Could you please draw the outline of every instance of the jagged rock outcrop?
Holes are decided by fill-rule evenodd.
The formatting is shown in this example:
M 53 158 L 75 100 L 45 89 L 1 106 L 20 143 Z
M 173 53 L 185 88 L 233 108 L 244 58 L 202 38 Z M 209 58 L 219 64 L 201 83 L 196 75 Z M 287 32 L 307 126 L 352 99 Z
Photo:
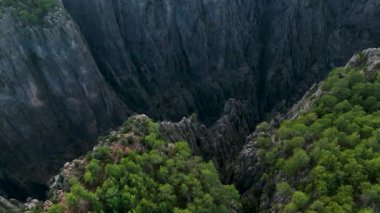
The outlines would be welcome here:
M 0 212 L 4 212 L 10 209 L 15 209 L 18 207 L 16 206 L 4 198 L 0 196 Z
M 372 78 L 376 77 L 376 75 L 380 70 L 380 49 L 378 48 L 371 48 L 363 51 L 359 53 L 352 57 L 345 67 L 346 68 L 350 68 L 363 69 L 367 78 L 369 78 L 369 80 L 373 80 Z
M 172 142 L 184 140 L 188 142 L 194 154 L 202 156 L 205 160 L 212 160 L 220 172 L 223 182 L 231 182 L 231 175 L 233 172 L 234 165 L 233 164 L 238 154 L 241 150 L 245 142 L 245 136 L 248 135 L 252 128 L 254 122 L 250 119 L 253 117 L 247 107 L 247 103 L 238 101 L 232 99 L 227 102 L 224 111 L 223 116 L 210 127 L 207 127 L 198 120 L 195 115 L 187 118 L 183 118 L 180 122 L 175 123 L 171 122 L 161 122 L 160 127 L 162 134 L 167 140 Z
M 234 167 L 234 163 L 245 142 L 245 136 L 251 132 L 253 122 L 249 120 L 252 116 L 247 108 L 247 104 L 242 102 L 231 99 L 226 104 L 223 115 L 214 125 L 208 127 L 198 120 L 195 114 L 189 117 L 184 118 L 178 122 L 159 122 L 160 130 L 160 135 L 169 142 L 186 141 L 189 145 L 195 155 L 201 156 L 207 160 L 212 160 L 216 166 L 220 171 L 223 182 L 231 182 L 231 177 Z M 63 184 L 68 177 L 73 176 L 77 176 L 77 171 L 83 171 L 83 160 L 74 160 L 71 162 L 65 163 L 60 174 L 54 177 L 49 185 L 51 189 L 57 190 L 64 189 L 68 187 Z M 135 115 L 129 119 L 135 120 L 133 132 L 147 132 L 142 128 L 137 128 L 139 123 L 143 123 L 149 118 L 145 115 Z M 98 144 L 102 145 L 104 141 Z

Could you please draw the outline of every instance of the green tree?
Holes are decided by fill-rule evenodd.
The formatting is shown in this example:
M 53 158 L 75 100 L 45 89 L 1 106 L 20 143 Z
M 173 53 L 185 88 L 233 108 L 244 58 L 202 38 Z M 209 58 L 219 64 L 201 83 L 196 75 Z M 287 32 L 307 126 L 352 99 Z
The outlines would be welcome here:
M 296 205 L 298 209 L 300 209 L 304 208 L 309 201 L 309 199 L 308 195 L 303 192 L 300 191 L 296 191 L 295 193 L 294 191 L 291 202 L 295 204 Z
M 284 167 L 283 168 L 283 172 L 288 175 L 293 175 L 301 169 L 307 166 L 310 160 L 310 158 L 307 154 L 303 149 L 295 149 L 292 157 L 285 161 Z

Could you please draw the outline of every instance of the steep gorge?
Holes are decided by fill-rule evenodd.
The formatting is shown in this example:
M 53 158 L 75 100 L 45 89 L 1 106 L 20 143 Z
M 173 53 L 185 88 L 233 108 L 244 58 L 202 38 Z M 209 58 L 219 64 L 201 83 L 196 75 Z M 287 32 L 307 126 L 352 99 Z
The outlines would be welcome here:
M 211 127 L 207 137 L 221 139 L 198 152 L 216 161 L 222 171 L 228 170 L 232 161 L 244 144 L 245 138 L 257 122 L 285 109 L 302 95 L 312 84 L 321 80 L 332 67 L 342 65 L 355 52 L 364 48 L 380 45 L 380 2 L 373 0 L 347 1 L 279 0 L 237 1 L 219 0 L 128 0 L 61 0 L 66 10 L 60 9 L 46 17 L 50 25 L 25 27 L 10 15 L 4 15 L 0 21 L 3 30 L 0 40 L 0 49 L 4 51 L 0 60 L 1 94 L 2 103 L 0 134 L 1 161 L 8 164 L 1 165 L 0 188 L 7 194 L 15 190 L 3 188 L 11 182 L 19 186 L 21 194 L 36 194 L 32 184 L 44 184 L 49 177 L 64 161 L 75 157 L 89 148 L 97 135 L 119 124 L 134 112 L 147 114 L 153 118 L 178 121 L 183 117 L 195 113 L 199 115 L 200 121 Z M 194 140 L 195 144 L 203 142 Z
M 147 113 L 159 118 L 179 120 L 185 115 L 196 112 L 208 125 L 218 119 L 228 98 L 248 101 L 249 107 L 257 114 L 256 120 L 261 119 L 276 106 L 287 105 L 281 101 L 296 100 L 313 83 L 322 79 L 330 68 L 343 64 L 354 52 L 369 46 L 376 46 L 379 42 L 379 33 L 376 19 L 379 15 L 379 4 L 375 1 L 298 1 L 227 1 L 223 0 L 213 1 L 204 0 L 188 1 L 153 1 L 149 0 L 137 1 L 127 1 L 107 0 L 85 1 L 63 0 L 64 5 L 77 23 L 86 39 L 98 65 L 108 81 L 128 103 L 134 111 Z

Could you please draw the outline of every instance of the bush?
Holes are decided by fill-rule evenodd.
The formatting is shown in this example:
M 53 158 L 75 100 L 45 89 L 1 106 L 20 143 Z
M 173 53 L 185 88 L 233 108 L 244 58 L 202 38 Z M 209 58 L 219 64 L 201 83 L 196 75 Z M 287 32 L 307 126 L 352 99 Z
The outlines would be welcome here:
M 292 203 L 287 204 L 284 209 L 284 212 L 287 213 L 297 213 L 298 211 L 296 204 L 295 204 L 291 202 Z
M 303 149 L 295 149 L 292 157 L 285 161 L 285 163 L 283 167 L 283 172 L 288 175 L 293 175 L 301 169 L 307 166 L 310 160 L 310 158 L 307 154 Z
M 258 126 L 257 124 L 257 128 L 256 128 L 258 132 L 267 132 L 270 128 L 269 124 L 267 122 L 264 122 L 260 123 Z
M 256 140 L 255 145 L 259 148 L 266 148 L 270 146 L 271 144 L 271 139 L 267 137 L 262 136 L 258 136 L 258 138 Z
M 293 196 L 291 202 L 295 204 L 296 205 L 298 209 L 300 209 L 304 208 L 309 201 L 309 197 L 303 192 L 299 191 L 297 191 L 293 193 Z
M 297 148 L 301 148 L 303 147 L 305 143 L 305 139 L 302 137 L 295 137 L 293 138 L 285 141 L 285 146 L 284 148 L 286 152 L 291 152 L 295 149 Z
M 98 160 L 103 160 L 103 161 L 109 158 L 109 148 L 105 146 L 99 146 L 101 147 L 97 147 L 96 151 L 93 153 L 93 157 Z
M 324 203 L 322 201 L 318 200 L 315 201 L 311 204 L 310 209 L 311 209 L 317 212 L 323 212 L 324 207 Z
M 48 213 L 63 213 L 65 212 L 65 208 L 64 207 L 60 205 L 55 204 L 53 205 L 48 209 Z
M 292 190 L 289 184 L 285 182 L 282 182 L 276 185 L 276 193 L 278 196 L 285 197 L 289 196 L 292 192 Z

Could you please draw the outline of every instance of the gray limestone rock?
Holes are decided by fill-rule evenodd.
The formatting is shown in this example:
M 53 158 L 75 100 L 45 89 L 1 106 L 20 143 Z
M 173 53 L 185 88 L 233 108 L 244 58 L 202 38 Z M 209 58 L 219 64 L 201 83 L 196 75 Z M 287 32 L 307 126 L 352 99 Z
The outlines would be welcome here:
M 47 24 L 43 26 L 25 26 L 7 12 L 0 19 L 1 34 L 0 39 L 0 171 L 0 185 L 11 197 L 24 198 L 29 194 L 44 196 L 43 186 L 54 171 L 59 168 L 64 160 L 71 159 L 93 146 L 97 135 L 112 127 L 120 124 L 126 117 L 128 110 L 126 106 L 105 81 L 96 64 L 77 26 L 69 17 L 64 10 L 60 9 L 46 17 Z

